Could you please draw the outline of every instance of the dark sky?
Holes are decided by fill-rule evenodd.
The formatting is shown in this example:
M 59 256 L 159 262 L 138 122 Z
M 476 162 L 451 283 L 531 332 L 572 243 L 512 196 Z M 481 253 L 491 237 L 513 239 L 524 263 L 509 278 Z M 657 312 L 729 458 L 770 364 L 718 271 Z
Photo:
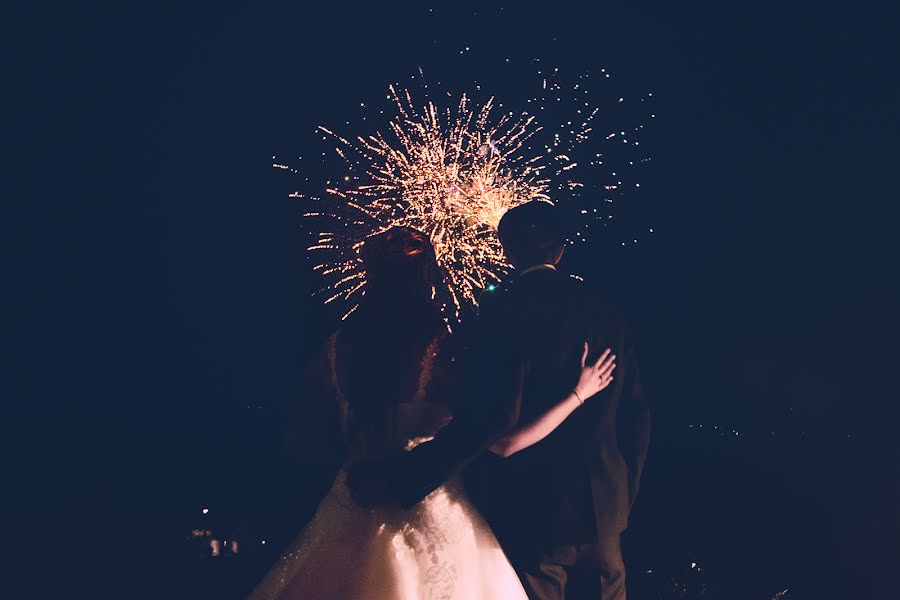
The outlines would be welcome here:
M 9 347 L 3 381 L 17 455 L 14 478 L 84 484 L 116 480 L 149 487 L 232 470 L 236 456 L 252 463 L 270 410 L 298 397 L 299 364 L 334 316 L 307 297 L 317 283 L 307 263 L 300 205 L 287 197 L 295 182 L 271 168 L 271 156 L 300 154 L 310 147 L 312 127 L 358 115 L 358 103 L 422 67 L 439 78 L 490 81 L 501 92 L 514 84 L 484 65 L 489 58 L 546 56 L 574 68 L 610 67 L 625 90 L 652 91 L 657 101 L 650 153 L 655 159 L 642 178 L 647 223 L 656 233 L 636 249 L 597 248 L 594 277 L 608 275 L 639 321 L 647 369 L 666 432 L 700 420 L 761 430 L 795 413 L 798 427 L 825 435 L 883 436 L 898 415 L 892 378 L 897 359 L 896 269 L 892 255 L 898 94 L 895 16 L 861 3 L 591 3 L 424 3 L 410 8 L 297 2 L 233 7 L 224 4 L 20 6 L 5 17 L 7 125 L 12 125 L 4 241 L 12 258 L 4 299 Z M 460 58 L 457 49 L 467 44 L 475 51 Z

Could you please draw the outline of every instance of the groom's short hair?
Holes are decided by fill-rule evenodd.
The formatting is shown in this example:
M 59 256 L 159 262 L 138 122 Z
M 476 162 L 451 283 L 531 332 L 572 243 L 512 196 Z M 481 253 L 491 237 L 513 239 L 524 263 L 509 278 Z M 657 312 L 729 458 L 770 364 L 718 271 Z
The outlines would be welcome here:
M 532 265 L 553 262 L 559 249 L 565 242 L 562 221 L 556 206 L 545 201 L 531 201 L 512 208 L 505 213 L 498 225 L 498 236 L 505 250 L 523 264 Z

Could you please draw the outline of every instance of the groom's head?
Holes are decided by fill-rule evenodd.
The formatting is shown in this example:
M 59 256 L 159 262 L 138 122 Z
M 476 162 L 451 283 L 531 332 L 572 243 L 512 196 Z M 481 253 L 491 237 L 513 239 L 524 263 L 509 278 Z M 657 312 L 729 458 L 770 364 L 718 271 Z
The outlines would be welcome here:
M 565 241 L 562 223 L 556 207 L 546 202 L 538 201 L 530 201 L 507 211 L 499 222 L 498 235 L 508 260 L 518 270 L 541 264 L 557 264 L 563 255 Z

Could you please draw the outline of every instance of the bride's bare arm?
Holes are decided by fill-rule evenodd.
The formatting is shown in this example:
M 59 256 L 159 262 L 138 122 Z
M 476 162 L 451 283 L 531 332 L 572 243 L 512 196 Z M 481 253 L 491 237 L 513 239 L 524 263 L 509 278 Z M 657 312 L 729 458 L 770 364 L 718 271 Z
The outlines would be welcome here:
M 532 422 L 519 426 L 494 442 L 489 448 L 491 452 L 505 458 L 538 442 L 555 430 L 569 415 L 589 398 L 608 386 L 613 379 L 612 372 L 615 368 L 615 357 L 608 348 L 593 365 L 586 365 L 588 346 L 586 343 L 582 359 L 582 372 L 577 385 L 566 397 Z
M 284 449 L 288 457 L 306 463 L 339 463 L 343 457 L 344 445 L 340 424 L 340 415 L 331 380 L 328 349 L 326 343 L 313 355 L 303 369 L 300 388 L 302 395 L 294 401 L 287 412 L 283 423 Z

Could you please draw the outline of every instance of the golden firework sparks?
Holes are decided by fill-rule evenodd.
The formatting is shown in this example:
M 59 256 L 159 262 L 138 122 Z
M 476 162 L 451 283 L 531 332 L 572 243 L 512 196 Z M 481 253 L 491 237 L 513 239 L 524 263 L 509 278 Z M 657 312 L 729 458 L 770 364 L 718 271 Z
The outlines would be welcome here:
M 417 109 L 407 89 L 401 94 L 392 86 L 388 87 L 398 114 L 389 122 L 387 133 L 379 132 L 351 141 L 324 127 L 318 128 L 338 142 L 335 152 L 350 162 L 349 154 L 358 158 L 365 175 L 343 178 L 349 185 L 328 187 L 331 199 L 322 201 L 325 208 L 307 216 L 333 216 L 336 227 L 321 232 L 311 250 L 337 254 L 338 258 L 321 262 L 316 268 L 331 279 L 327 303 L 340 299 L 351 301 L 364 290 L 365 282 L 357 250 L 368 238 L 394 226 L 410 226 L 427 234 L 434 244 L 438 261 L 446 275 L 446 293 L 456 317 L 463 304 L 475 304 L 477 291 L 498 280 L 507 266 L 495 232 L 501 217 L 509 208 L 531 200 L 549 201 L 550 179 L 543 174 L 550 164 L 560 173 L 571 164 L 567 156 L 542 153 L 530 156 L 525 143 L 541 129 L 531 115 L 495 111 L 493 97 L 478 107 L 464 93 L 455 107 L 442 110 L 431 100 Z M 347 229 L 362 232 L 354 239 Z
M 476 305 L 478 292 L 501 278 L 508 268 L 495 229 L 506 210 L 532 199 L 556 203 L 581 216 L 568 244 L 583 243 L 612 224 L 611 203 L 621 195 L 635 167 L 651 159 L 637 154 L 643 124 L 620 128 L 593 138 L 592 122 L 599 111 L 587 89 L 588 74 L 580 75 L 574 85 L 560 83 L 556 67 L 551 72 L 537 71 L 542 80 L 539 94 L 525 102 L 533 112 L 509 112 L 492 97 L 482 103 L 464 95 L 438 94 L 447 104 L 429 98 L 427 83 L 422 79 L 425 101 L 416 102 L 408 89 L 388 86 L 392 109 L 386 127 L 367 136 L 345 137 L 332 129 L 319 126 L 323 139 L 337 142 L 333 150 L 344 162 L 348 171 L 325 184 L 325 198 L 296 191 L 290 197 L 305 198 L 316 203 L 307 214 L 329 224 L 318 227 L 318 238 L 308 249 L 318 256 L 314 269 L 325 278 L 325 302 L 346 305 L 345 318 L 355 310 L 366 284 L 358 251 L 368 238 L 395 226 L 409 226 L 429 235 L 445 277 L 445 286 L 435 291 L 448 319 L 459 318 L 462 307 Z M 601 144 L 588 155 L 575 149 L 591 138 Z M 607 107 L 622 105 L 623 97 L 605 101 Z M 298 173 L 296 169 L 275 161 L 275 168 Z M 539 114 L 551 125 L 545 130 L 533 115 Z M 611 75 L 601 68 L 604 81 Z M 652 100 L 651 93 L 639 101 Z M 623 153 L 624 144 L 633 150 Z

